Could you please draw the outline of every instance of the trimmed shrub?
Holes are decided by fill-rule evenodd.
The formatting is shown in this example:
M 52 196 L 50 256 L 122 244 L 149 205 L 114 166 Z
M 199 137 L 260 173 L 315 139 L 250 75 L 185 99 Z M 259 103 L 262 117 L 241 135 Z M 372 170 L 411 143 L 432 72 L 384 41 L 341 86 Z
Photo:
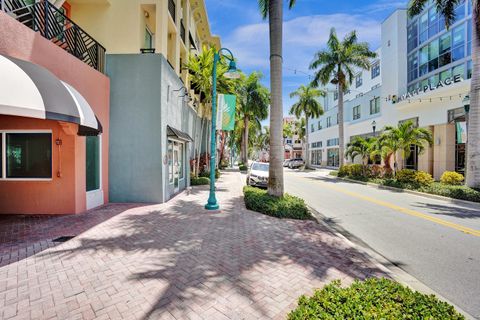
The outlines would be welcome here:
M 239 165 L 239 170 L 242 171 L 248 171 L 248 166 L 244 164 L 240 164 L 242 165 Z
M 470 188 L 466 186 L 460 186 L 448 185 L 441 183 L 436 182 L 425 188 L 421 188 L 419 191 L 425 192 L 437 195 L 463 200 L 475 202 L 480 202 L 480 191 L 475 189 Z
M 210 183 L 210 179 L 206 177 L 201 177 L 195 178 L 197 177 L 191 177 L 190 184 L 192 186 L 205 185 L 209 185 Z
M 434 181 L 433 177 L 428 173 L 423 171 L 417 171 L 415 174 L 415 183 L 419 185 L 420 186 L 426 186 L 431 185 Z
M 210 171 L 202 171 L 204 172 L 200 172 L 199 177 L 203 177 L 210 178 Z M 217 180 L 220 176 L 220 172 L 217 168 L 215 171 L 215 177 Z
M 340 167 L 338 171 L 338 177 L 346 177 L 351 176 L 351 165 L 344 165 Z
M 399 182 L 404 183 L 414 183 L 415 181 L 416 172 L 415 170 L 407 169 L 402 169 L 397 172 L 395 177 Z
M 350 287 L 342 288 L 340 281 L 334 281 L 320 290 L 316 290 L 312 297 L 301 296 L 297 308 L 288 314 L 288 319 L 292 320 L 323 319 L 447 319 L 456 320 L 465 318 L 446 302 L 440 301 L 433 295 L 427 295 L 420 293 L 391 280 L 371 278 L 364 281 L 355 281 Z
M 440 179 L 441 183 L 448 185 L 462 185 L 464 180 L 464 176 L 462 174 L 455 172 L 449 171 L 445 171 L 442 175 Z
M 259 212 L 273 217 L 290 219 L 305 220 L 312 219 L 310 212 L 303 199 L 286 194 L 280 198 L 274 197 L 269 195 L 266 190 L 259 189 L 254 187 L 245 186 L 243 190 L 244 194 L 244 199 L 247 209 Z
M 376 165 L 372 165 L 370 169 L 370 176 L 373 178 L 382 178 L 384 174 L 385 170 L 383 169 L 385 168 L 380 165 L 374 164 Z

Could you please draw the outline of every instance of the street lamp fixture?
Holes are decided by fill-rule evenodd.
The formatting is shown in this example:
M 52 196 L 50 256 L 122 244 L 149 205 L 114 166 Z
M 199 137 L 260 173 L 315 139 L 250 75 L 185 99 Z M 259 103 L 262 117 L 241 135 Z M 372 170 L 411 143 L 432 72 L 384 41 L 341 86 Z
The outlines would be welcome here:
M 229 62 L 229 69 L 223 76 L 229 79 L 238 79 L 240 75 L 237 70 L 233 54 L 228 48 L 222 48 L 217 52 L 215 52 L 214 57 L 212 75 L 212 111 L 211 144 L 210 171 L 210 189 L 208 201 L 204 208 L 208 210 L 218 210 L 219 208 L 215 193 L 215 182 L 216 160 L 216 134 L 217 88 L 217 64 L 221 61 L 221 57 L 226 58 Z M 224 50 L 228 55 L 223 54 Z
M 371 123 L 373 131 L 373 135 L 376 136 L 376 121 L 375 120 Z

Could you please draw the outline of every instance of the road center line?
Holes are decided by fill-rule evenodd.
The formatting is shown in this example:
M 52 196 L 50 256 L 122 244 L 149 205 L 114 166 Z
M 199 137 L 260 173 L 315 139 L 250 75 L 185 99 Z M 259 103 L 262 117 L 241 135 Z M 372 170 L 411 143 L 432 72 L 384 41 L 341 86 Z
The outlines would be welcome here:
M 408 215 L 413 216 L 436 223 L 447 227 L 452 228 L 465 233 L 480 237 L 480 230 L 473 229 L 435 217 L 430 216 L 430 215 L 396 205 L 391 203 L 366 196 L 337 187 L 329 185 L 325 182 L 317 181 L 325 187 L 350 196 L 356 198 L 379 205 L 385 207 L 389 208 L 394 210 Z

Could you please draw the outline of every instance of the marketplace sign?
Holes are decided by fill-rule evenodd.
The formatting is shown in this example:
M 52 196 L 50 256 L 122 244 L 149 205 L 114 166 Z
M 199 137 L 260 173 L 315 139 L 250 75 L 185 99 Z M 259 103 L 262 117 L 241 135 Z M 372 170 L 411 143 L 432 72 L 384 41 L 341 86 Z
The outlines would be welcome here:
M 447 78 L 443 80 L 440 80 L 436 86 L 432 85 L 433 84 L 426 85 L 422 88 L 418 88 L 412 91 L 407 93 L 400 96 L 395 96 L 397 95 L 392 96 L 392 102 L 393 104 L 401 102 L 405 100 L 412 99 L 421 94 L 428 92 L 434 91 L 441 88 L 450 86 L 452 85 L 463 81 L 463 78 L 459 75 L 455 75 L 455 76 Z

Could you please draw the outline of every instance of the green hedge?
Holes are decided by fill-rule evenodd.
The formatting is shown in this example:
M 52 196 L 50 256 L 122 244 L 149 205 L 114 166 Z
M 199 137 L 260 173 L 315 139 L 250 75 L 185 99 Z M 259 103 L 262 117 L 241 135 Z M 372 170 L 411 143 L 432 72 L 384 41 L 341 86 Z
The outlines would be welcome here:
M 199 177 L 203 177 L 210 178 L 210 171 L 204 171 L 199 174 Z M 220 176 L 221 175 L 219 170 L 217 168 L 215 171 L 215 177 L 217 180 Z
M 245 186 L 243 190 L 244 194 L 244 199 L 247 209 L 259 212 L 273 217 L 290 219 L 307 220 L 312 219 L 310 212 L 303 199 L 286 194 L 283 197 L 279 198 L 271 196 L 264 190 L 248 186 Z
M 243 164 L 239 165 L 239 170 L 242 171 L 247 171 L 248 170 L 248 166 Z
M 190 183 L 192 186 L 205 185 L 209 185 L 210 183 L 210 179 L 206 177 L 197 177 L 199 178 L 192 177 L 190 181 Z
M 460 314 L 452 306 L 445 302 L 440 301 L 433 295 L 426 295 L 412 290 L 396 282 L 386 279 L 377 279 L 373 278 L 365 281 L 355 281 L 350 287 L 342 288 L 338 280 L 326 286 L 321 290 L 317 290 L 312 297 L 301 296 L 299 300 L 298 307 L 288 315 L 288 319 L 293 320 L 322 319 L 430 319 L 466 319 Z

